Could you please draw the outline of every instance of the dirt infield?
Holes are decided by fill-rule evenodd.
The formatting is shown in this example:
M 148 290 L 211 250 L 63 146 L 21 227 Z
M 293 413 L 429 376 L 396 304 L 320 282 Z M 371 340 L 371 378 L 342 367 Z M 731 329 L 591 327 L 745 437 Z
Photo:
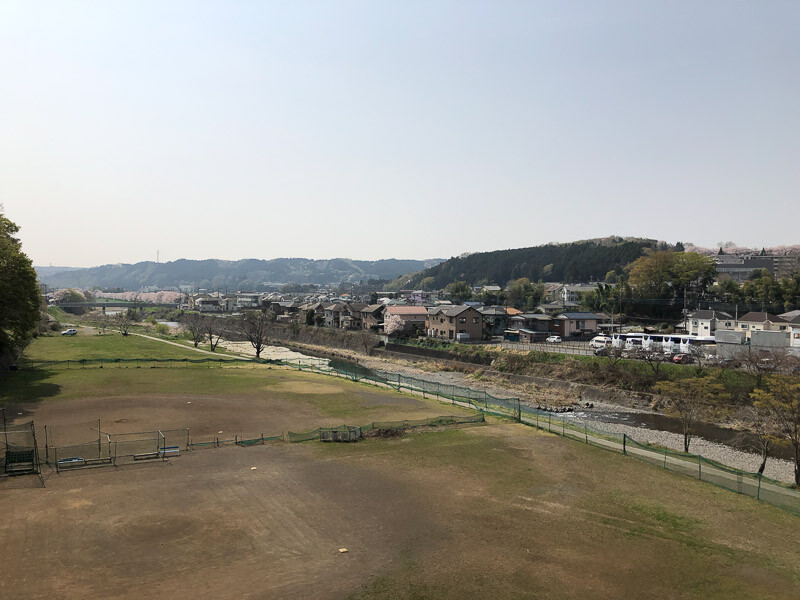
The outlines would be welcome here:
M 138 598 L 148 596 L 174 598 L 223 598 L 338 597 L 368 580 L 369 574 L 387 567 L 393 559 L 393 548 L 422 533 L 427 523 L 417 517 L 424 511 L 392 478 L 343 462 L 323 463 L 314 460 L 307 448 L 273 446 L 246 449 L 227 448 L 183 456 L 165 464 L 138 465 L 125 469 L 72 472 L 48 478 L 46 489 L 9 490 L 0 492 L 0 505 L 5 515 L 2 535 L 4 571 L 18 573 L 11 586 L 6 578 L 3 587 L 9 598 Z M 346 556 L 337 552 L 340 546 L 353 549 Z M 364 503 L 365 492 L 372 498 Z
M 4 597 L 15 598 L 308 598 L 751 598 L 795 598 L 800 572 L 796 551 L 799 519 L 753 501 L 622 457 L 512 424 L 491 424 L 463 429 L 408 435 L 400 439 L 363 441 L 356 444 L 284 444 L 199 450 L 159 463 L 46 475 L 46 488 L 36 487 L 34 477 L 0 480 L 0 503 Z

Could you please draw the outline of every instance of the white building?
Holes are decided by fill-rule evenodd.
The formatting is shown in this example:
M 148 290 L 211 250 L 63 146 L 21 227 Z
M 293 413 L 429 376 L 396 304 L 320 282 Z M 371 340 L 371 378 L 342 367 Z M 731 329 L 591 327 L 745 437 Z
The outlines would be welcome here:
M 733 316 L 725 312 L 710 310 L 700 310 L 687 314 L 685 326 L 687 334 L 701 336 L 714 336 L 716 329 L 733 330 L 736 326 L 736 322 Z

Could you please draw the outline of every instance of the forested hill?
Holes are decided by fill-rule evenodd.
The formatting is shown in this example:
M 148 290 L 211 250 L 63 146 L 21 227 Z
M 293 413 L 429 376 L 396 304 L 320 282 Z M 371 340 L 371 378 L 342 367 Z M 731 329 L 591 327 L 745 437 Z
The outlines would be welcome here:
M 122 288 L 126 290 L 137 291 L 146 286 L 156 286 L 160 288 L 174 287 L 183 284 L 208 289 L 218 289 L 263 291 L 266 282 L 280 284 L 292 282 L 302 284 L 338 284 L 344 281 L 354 282 L 375 279 L 393 279 L 404 273 L 415 271 L 437 264 L 442 259 L 420 260 L 405 260 L 391 259 L 372 261 L 363 261 L 347 259 L 316 260 L 300 258 L 281 258 L 269 260 L 250 259 L 235 261 L 213 260 L 179 260 L 165 263 L 143 262 L 132 264 L 105 265 L 91 268 L 77 269 L 55 273 L 44 270 L 38 271 L 41 281 L 51 287 L 110 288 Z
M 392 282 L 399 288 L 414 288 L 439 289 L 454 281 L 464 281 L 473 285 L 480 282 L 504 285 L 510 280 L 526 277 L 532 281 L 587 282 L 591 280 L 602 280 L 609 271 L 614 270 L 620 273 L 625 266 L 641 256 L 645 248 L 664 249 L 673 247 L 657 240 L 633 238 L 604 238 L 563 244 L 551 244 L 535 247 L 479 253 L 450 259 L 432 267 Z

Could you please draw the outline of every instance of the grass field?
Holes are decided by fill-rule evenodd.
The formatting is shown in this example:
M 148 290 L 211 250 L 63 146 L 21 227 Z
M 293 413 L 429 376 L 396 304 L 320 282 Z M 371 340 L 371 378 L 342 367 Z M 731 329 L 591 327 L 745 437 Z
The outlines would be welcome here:
M 773 507 L 640 462 L 513 423 L 497 421 L 465 427 L 410 433 L 398 438 L 364 440 L 355 444 L 285 443 L 198 450 L 163 462 L 44 474 L 44 488 L 38 477 L 0 478 L 0 560 L 5 567 L 1 597 L 18 598 L 330 598 L 374 599 L 409 598 L 796 598 L 800 583 L 800 519 Z M 322 424 L 354 423 L 468 412 L 449 405 L 340 379 L 281 369 L 196 368 L 178 369 L 98 369 L 14 372 L 0 381 L 7 410 L 14 419 L 54 424 L 100 419 L 116 431 L 188 425 L 198 436 L 247 429 L 309 429 Z M 108 351 L 89 343 L 79 351 Z
M 201 358 L 205 356 L 190 349 L 162 343 L 135 335 L 123 336 L 117 332 L 109 330 L 106 334 L 98 335 L 90 328 L 79 328 L 76 336 L 62 336 L 58 334 L 50 336 L 42 336 L 33 341 L 25 351 L 21 364 L 33 362 L 109 358 L 113 359 L 118 358 Z

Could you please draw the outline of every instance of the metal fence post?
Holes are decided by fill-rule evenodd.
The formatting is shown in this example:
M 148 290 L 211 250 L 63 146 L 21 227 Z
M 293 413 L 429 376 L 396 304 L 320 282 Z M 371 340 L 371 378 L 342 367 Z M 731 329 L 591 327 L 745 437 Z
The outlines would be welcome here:
M 626 446 L 627 436 L 624 432 L 623 434 L 623 454 L 625 455 L 627 454 L 626 450 Z
M 551 430 L 551 414 L 552 413 L 548 412 L 548 432 L 552 431 Z
M 700 455 L 698 455 L 698 477 L 701 481 L 702 479 L 702 459 Z
M 762 475 L 763 474 L 759 473 L 758 481 L 757 496 L 757 500 L 760 500 L 760 493 L 761 485 Z
M 588 445 L 588 437 L 587 426 L 586 422 L 584 422 L 585 441 Z

